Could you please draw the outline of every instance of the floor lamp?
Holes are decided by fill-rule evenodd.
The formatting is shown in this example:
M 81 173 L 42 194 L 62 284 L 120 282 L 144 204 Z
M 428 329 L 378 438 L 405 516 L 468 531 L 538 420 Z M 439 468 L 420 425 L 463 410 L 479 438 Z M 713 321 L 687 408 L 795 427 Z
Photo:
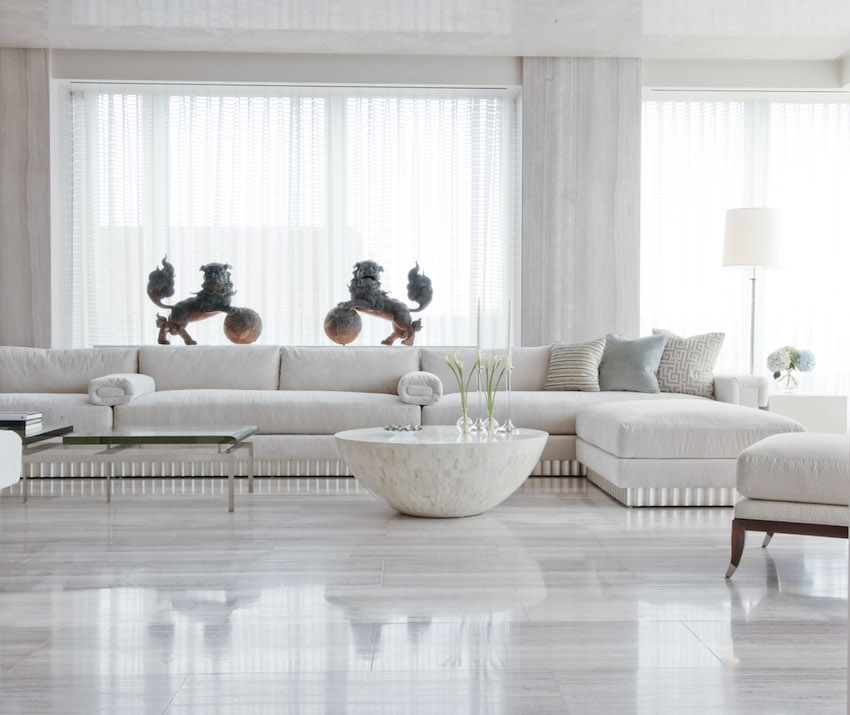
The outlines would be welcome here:
M 751 282 L 751 301 L 749 367 L 750 375 L 754 374 L 755 312 L 757 268 L 778 267 L 779 263 L 779 213 L 777 209 L 765 208 L 741 208 L 727 210 L 723 258 L 723 267 L 747 267 L 752 269 Z

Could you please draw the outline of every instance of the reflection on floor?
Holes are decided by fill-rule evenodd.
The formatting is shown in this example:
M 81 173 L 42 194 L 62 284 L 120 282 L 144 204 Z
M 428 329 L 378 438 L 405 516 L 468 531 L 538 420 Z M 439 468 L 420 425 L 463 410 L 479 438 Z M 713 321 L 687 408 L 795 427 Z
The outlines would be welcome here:
M 847 675 L 847 547 L 844 541 L 777 535 L 766 551 L 752 535 L 733 581 L 725 581 L 731 509 L 625 509 L 581 478 L 534 478 L 492 513 L 466 519 L 426 520 L 397 515 L 348 479 L 259 479 L 253 496 L 239 483 L 235 513 L 227 514 L 225 480 L 124 479 L 116 483 L 114 502 L 104 504 L 102 480 L 32 480 L 30 504 L 21 504 L 18 487 L 4 492 L 0 506 L 0 711 L 11 713 L 425 713 L 844 713 Z

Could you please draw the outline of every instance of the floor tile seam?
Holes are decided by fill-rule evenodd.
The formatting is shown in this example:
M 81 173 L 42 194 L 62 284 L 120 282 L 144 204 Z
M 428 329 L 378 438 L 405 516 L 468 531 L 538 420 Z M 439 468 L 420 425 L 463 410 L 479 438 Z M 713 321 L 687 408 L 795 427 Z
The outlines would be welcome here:
M 511 588 L 521 607 L 523 613 L 525 617 L 525 621 L 530 623 L 534 622 L 529 615 L 526 605 L 520 595 L 518 590 L 516 586 Z
M 373 625 L 372 628 L 372 639 L 370 647 L 370 659 L 368 672 L 374 672 L 377 645 L 380 639 L 380 631 L 383 626 Z
M 186 682 L 190 676 L 187 673 L 183 678 L 175 691 L 169 700 L 162 712 L 161 715 L 166 715 L 167 711 L 170 709 L 173 702 Z
M 45 640 L 40 643 L 17 663 L 17 664 L 7 671 L 7 674 L 13 675 L 15 670 L 20 666 L 24 665 L 28 660 L 34 656 L 46 646 L 51 641 L 55 638 L 56 633 L 52 632 Z M 59 630 L 65 630 L 69 626 L 61 626 Z
M 47 546 L 23 561 L 17 563 L 20 565 L 25 565 L 29 564 L 32 560 L 37 558 L 41 556 L 61 543 L 60 541 L 56 541 L 51 543 Z
M 698 635 L 688 624 L 685 620 L 679 621 L 693 637 L 710 653 L 718 660 L 724 669 L 729 667 L 727 663 L 702 639 Z

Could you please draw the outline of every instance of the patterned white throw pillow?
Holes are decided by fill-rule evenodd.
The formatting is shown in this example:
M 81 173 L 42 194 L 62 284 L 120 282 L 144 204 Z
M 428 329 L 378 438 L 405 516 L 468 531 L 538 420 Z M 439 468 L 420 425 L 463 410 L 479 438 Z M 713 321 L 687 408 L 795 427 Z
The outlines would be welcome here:
M 585 343 L 571 345 L 560 343 L 554 343 L 551 349 L 550 363 L 544 390 L 579 391 L 587 391 L 596 392 L 600 391 L 599 380 L 599 367 L 605 345 L 605 337 Z
M 713 394 L 713 371 L 725 337 L 725 333 L 709 333 L 686 338 L 665 330 L 653 329 L 653 335 L 666 335 L 667 339 L 657 373 L 660 392 L 688 394 L 711 398 Z

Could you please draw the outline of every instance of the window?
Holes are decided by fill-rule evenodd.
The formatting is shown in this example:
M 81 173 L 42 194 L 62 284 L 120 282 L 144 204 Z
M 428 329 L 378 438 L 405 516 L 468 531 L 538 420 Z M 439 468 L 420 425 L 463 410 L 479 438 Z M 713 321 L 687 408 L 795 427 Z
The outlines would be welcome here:
M 66 177 L 69 210 L 66 250 L 71 268 L 64 302 L 70 345 L 151 343 L 155 340 L 157 307 L 146 296 L 147 275 L 166 254 L 177 271 L 175 302 L 200 288 L 200 265 L 215 261 L 232 264 L 233 305 L 254 308 L 264 320 L 262 343 L 330 344 L 322 329 L 325 313 L 347 297 L 353 263 L 372 257 L 384 266 L 383 287 L 406 301 L 407 272 L 417 260 L 434 283 L 434 300 L 424 313 L 418 343 L 436 345 L 473 343 L 475 306 L 483 298 L 488 335 L 504 344 L 506 329 L 500 316 L 517 288 L 518 219 L 518 143 L 516 99 L 505 91 L 329 89 L 135 85 L 108 86 L 72 84 L 69 91 L 69 136 Z M 192 324 L 190 334 L 202 344 L 226 343 L 219 317 Z M 376 344 L 392 331 L 386 321 L 365 317 L 358 344 Z
M 746 271 L 721 267 L 725 213 L 730 207 L 767 206 L 782 208 L 789 260 L 787 268 L 763 270 L 757 302 L 756 372 L 767 376 L 766 355 L 773 350 L 787 344 L 813 350 L 818 361 L 814 371 L 803 378 L 806 389 L 843 394 L 850 392 L 847 365 L 850 344 L 844 311 L 850 300 L 850 288 L 844 275 L 850 259 L 850 216 L 846 209 L 850 188 L 850 104 L 838 101 L 647 101 L 643 105 L 641 271 L 641 320 L 644 333 L 657 326 L 688 334 L 722 329 L 727 335 L 717 372 L 746 371 L 748 359 L 750 285 Z

